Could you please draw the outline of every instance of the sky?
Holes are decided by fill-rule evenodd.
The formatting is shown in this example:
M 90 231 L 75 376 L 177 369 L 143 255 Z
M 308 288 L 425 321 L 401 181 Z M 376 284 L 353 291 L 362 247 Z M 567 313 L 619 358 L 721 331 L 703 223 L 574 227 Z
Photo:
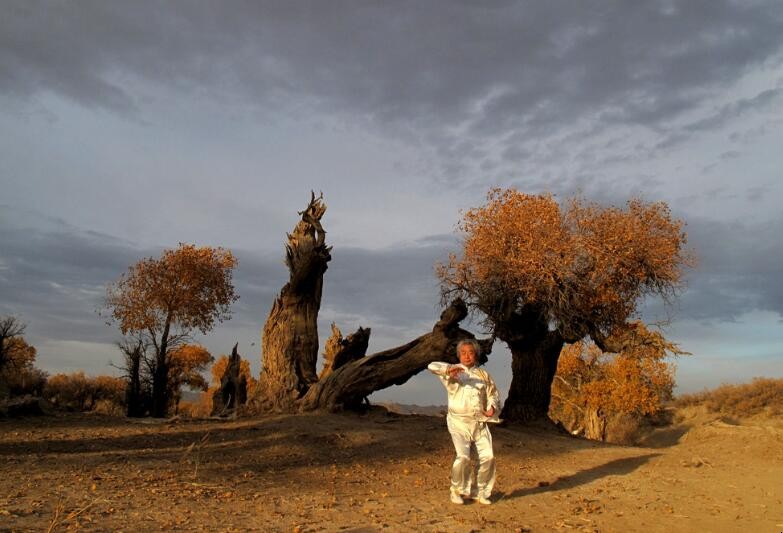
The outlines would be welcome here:
M 313 191 L 323 193 L 328 209 L 323 219 L 333 258 L 326 273 L 319 327 L 322 345 L 333 321 L 347 334 L 360 326 L 372 328 L 369 353 L 405 343 L 431 330 L 440 312 L 438 285 L 432 266 L 460 247 L 456 225 L 463 210 L 482 205 L 491 187 L 514 187 L 529 194 L 551 193 L 561 200 L 577 194 L 606 205 L 622 205 L 631 197 L 666 202 L 683 222 L 699 264 L 687 273 L 687 287 L 671 307 L 647 300 L 639 307 L 643 320 L 665 324 L 664 334 L 692 354 L 677 361 L 678 393 L 761 376 L 783 377 L 783 213 L 779 207 L 783 198 L 783 2 L 702 0 L 642 2 L 492 1 L 224 1 L 49 1 L 4 1 L 0 27 L 0 315 L 14 315 L 27 324 L 26 339 L 38 349 L 37 365 L 49 372 L 117 373 L 119 331 L 99 315 L 107 285 L 134 263 L 185 242 L 231 249 L 240 261 L 233 278 L 239 298 L 228 321 L 196 339 L 217 357 L 238 342 L 240 353 L 260 371 L 260 332 L 276 294 L 287 279 L 282 246 Z M 446 396 L 434 378 L 421 374 L 406 384 L 373 394 L 373 401 L 443 404 Z M 504 392 L 510 382 L 510 354 L 498 341 L 487 366 Z M 478 319 L 462 325 L 482 336 Z

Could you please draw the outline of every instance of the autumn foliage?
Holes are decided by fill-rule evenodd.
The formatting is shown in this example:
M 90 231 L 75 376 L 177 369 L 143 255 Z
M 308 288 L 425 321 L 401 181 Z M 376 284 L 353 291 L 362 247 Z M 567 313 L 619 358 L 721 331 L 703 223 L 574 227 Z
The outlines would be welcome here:
M 46 380 L 46 373 L 35 367 L 34 363 L 36 358 L 37 352 L 35 348 L 27 343 L 23 336 L 26 326 L 13 316 L 7 316 L 0 319 L 0 397 L 9 396 L 20 396 L 28 394 L 40 395 Z
M 166 358 L 166 366 L 168 370 L 167 389 L 168 406 L 166 412 L 178 412 L 184 386 L 194 391 L 207 391 L 208 383 L 203 374 L 206 369 L 214 359 L 208 350 L 199 344 L 182 344 L 168 351 Z M 126 357 L 125 366 L 125 381 L 126 385 L 125 398 L 126 408 L 131 401 L 137 404 L 127 411 L 128 416 L 143 416 L 151 411 L 153 392 L 153 386 L 157 361 L 155 352 L 149 353 L 143 344 L 123 343 L 120 346 Z M 137 389 L 132 394 L 133 380 L 133 372 L 137 372 Z M 138 364 L 133 364 L 133 358 L 138 358 Z
M 511 189 L 494 189 L 489 192 L 486 205 L 466 211 L 458 227 L 464 237 L 461 255 L 452 254 L 447 262 L 436 267 L 445 300 L 459 295 L 482 317 L 488 330 L 509 345 L 513 356 L 512 368 L 514 376 L 503 416 L 512 419 L 545 416 L 549 405 L 549 390 L 562 346 L 567 342 L 574 343 L 589 337 L 601 345 L 633 316 L 641 299 L 651 294 L 668 300 L 680 286 L 684 268 L 694 261 L 685 247 L 686 238 L 681 221 L 673 219 L 667 205 L 661 202 L 647 203 L 637 199 L 630 200 L 624 207 L 603 206 L 576 197 L 561 204 L 551 195 L 530 195 Z
M 56 407 L 67 410 L 84 412 L 95 411 L 118 415 L 123 414 L 126 380 L 122 378 L 104 375 L 91 377 L 80 371 L 68 374 L 63 373 L 57 374 L 49 378 L 43 391 L 43 396 Z
M 506 314 L 524 306 L 539 309 L 553 319 L 566 336 L 573 333 L 580 337 L 588 333 L 583 328 L 588 321 L 594 327 L 609 331 L 618 323 L 622 323 L 635 311 L 640 297 L 650 294 L 669 296 L 679 285 L 684 268 L 693 261 L 683 247 L 686 241 L 682 222 L 673 220 L 665 203 L 645 203 L 637 199 L 629 201 L 625 208 L 606 207 L 578 198 L 570 199 L 562 208 L 552 195 L 529 195 L 513 190 L 492 189 L 485 206 L 468 210 L 458 226 L 465 236 L 462 257 L 451 255 L 448 263 L 439 267 L 438 272 L 447 294 L 457 293 L 469 298 L 470 302 L 487 316 L 491 329 L 501 328 Z
M 176 348 L 169 353 L 169 385 L 170 397 L 178 402 L 182 386 L 186 386 L 193 390 L 207 391 L 208 384 L 202 373 L 214 359 L 210 353 L 203 346 L 195 344 L 186 344 Z
M 106 302 L 122 333 L 153 330 L 161 333 L 166 325 L 175 325 L 186 331 L 196 329 L 204 333 L 209 332 L 216 321 L 221 321 L 230 317 L 229 306 L 238 298 L 234 293 L 232 282 L 232 273 L 237 261 L 230 251 L 221 248 L 201 247 L 182 243 L 176 250 L 165 250 L 159 259 L 146 258 L 131 266 L 118 282 L 109 285 Z
M 675 345 L 669 342 L 658 332 L 648 330 L 640 321 L 629 325 L 629 329 L 633 329 L 633 342 L 626 344 L 626 349 L 619 353 L 605 353 L 592 342 L 581 341 L 564 347 L 559 358 L 557 372 L 552 388 L 552 403 L 550 407 L 550 416 L 575 432 L 583 432 L 590 438 L 605 440 L 607 422 L 620 416 L 627 415 L 629 420 L 639 420 L 657 415 L 671 398 L 674 384 L 674 369 L 667 357 L 686 354 Z

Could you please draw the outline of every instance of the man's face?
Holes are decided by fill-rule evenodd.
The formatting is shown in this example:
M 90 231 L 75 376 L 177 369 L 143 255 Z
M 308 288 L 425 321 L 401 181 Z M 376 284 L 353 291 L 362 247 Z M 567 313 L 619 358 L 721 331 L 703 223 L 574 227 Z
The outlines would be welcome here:
M 471 367 L 475 365 L 476 361 L 476 353 L 474 347 L 468 344 L 460 346 L 459 350 L 459 354 L 460 363 L 467 367 Z

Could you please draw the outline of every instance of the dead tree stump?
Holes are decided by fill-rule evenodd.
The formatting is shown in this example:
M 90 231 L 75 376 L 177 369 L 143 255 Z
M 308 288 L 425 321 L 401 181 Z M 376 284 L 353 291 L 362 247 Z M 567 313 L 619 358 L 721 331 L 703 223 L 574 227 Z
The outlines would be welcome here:
M 219 415 L 227 411 L 243 405 L 247 402 L 247 379 L 241 372 L 241 358 L 238 352 L 238 342 L 233 348 L 226 367 L 222 376 L 219 388 L 213 393 L 212 400 L 212 416 Z
M 294 410 L 296 400 L 306 393 L 311 384 L 317 381 L 316 368 L 318 348 L 317 318 L 320 307 L 324 274 L 331 259 L 330 248 L 325 243 L 325 232 L 321 224 L 321 219 L 326 210 L 322 195 L 316 198 L 313 192 L 310 202 L 304 211 L 300 212 L 301 219 L 288 237 L 285 262 L 289 270 L 289 279 L 274 302 L 264 327 L 262 337 L 262 371 L 253 401 L 254 406 L 261 410 L 290 412 Z

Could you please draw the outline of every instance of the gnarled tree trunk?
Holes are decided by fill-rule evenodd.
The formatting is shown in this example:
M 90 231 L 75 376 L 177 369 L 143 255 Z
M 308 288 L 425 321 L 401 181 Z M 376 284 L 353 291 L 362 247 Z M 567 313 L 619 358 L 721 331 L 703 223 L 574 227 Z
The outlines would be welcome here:
M 530 422 L 536 420 L 548 420 L 548 414 L 551 397 L 551 388 L 564 340 L 557 332 L 548 332 L 541 336 L 537 335 L 532 339 L 508 343 L 512 354 L 512 378 L 507 399 L 501 413 L 501 418 L 510 421 Z
M 259 409 L 270 411 L 293 411 L 295 403 L 317 379 L 316 366 L 318 347 L 317 318 L 321 301 L 323 277 L 330 259 L 330 248 L 325 243 L 325 232 L 320 221 L 326 210 L 322 195 L 316 198 L 313 192 L 309 205 L 300 213 L 301 219 L 289 237 L 286 247 L 286 264 L 289 270 L 289 280 L 275 300 L 263 330 L 262 339 L 262 372 L 252 403 Z
M 170 397 L 169 392 L 168 338 L 170 327 L 168 319 L 161 336 L 160 346 L 157 348 L 152 388 L 152 405 L 151 416 L 158 418 L 166 417 L 168 413 Z
M 585 414 L 585 437 L 592 440 L 605 441 L 607 436 L 606 430 L 607 428 L 607 420 L 605 415 L 600 409 L 594 408 L 589 408 Z
M 140 371 L 142 354 L 142 345 L 139 341 L 132 349 L 127 345 L 128 350 L 126 354 L 129 375 L 125 393 L 126 409 L 126 415 L 129 417 L 140 417 L 144 416 L 144 409 L 140 375 Z
M 475 338 L 472 334 L 458 327 L 459 322 L 467 316 L 467 308 L 462 300 L 457 300 L 442 312 L 440 319 L 435 325 L 432 331 L 404 345 L 364 357 L 358 356 L 358 351 L 352 350 L 352 357 L 343 357 L 343 362 L 338 365 L 332 365 L 330 371 L 325 373 L 319 381 L 312 386 L 300 403 L 300 408 L 305 411 L 314 410 L 336 411 L 360 407 L 365 398 L 375 391 L 394 385 L 402 384 L 421 371 L 431 362 L 440 360 L 449 362 L 458 363 L 455 347 L 458 341 L 467 338 Z M 492 338 L 482 342 L 482 361 L 487 361 L 486 356 L 491 348 Z M 369 335 L 369 330 L 359 329 L 349 340 L 356 336 Z M 350 352 L 350 341 L 345 346 Z M 365 351 L 367 345 L 364 341 Z

